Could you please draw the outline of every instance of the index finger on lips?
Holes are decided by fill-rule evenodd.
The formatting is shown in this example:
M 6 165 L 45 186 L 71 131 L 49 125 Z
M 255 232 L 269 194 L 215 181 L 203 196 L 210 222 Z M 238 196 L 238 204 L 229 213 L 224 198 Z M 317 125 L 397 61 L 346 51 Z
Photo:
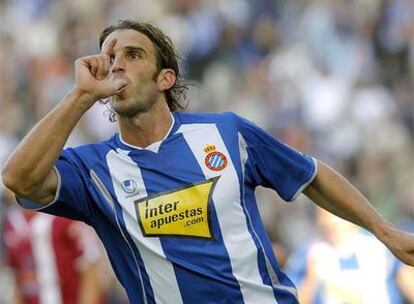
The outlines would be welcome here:
M 114 46 L 116 45 L 117 39 L 114 38 L 106 44 L 103 45 L 101 50 L 100 55 L 106 55 L 110 56 L 112 54 Z

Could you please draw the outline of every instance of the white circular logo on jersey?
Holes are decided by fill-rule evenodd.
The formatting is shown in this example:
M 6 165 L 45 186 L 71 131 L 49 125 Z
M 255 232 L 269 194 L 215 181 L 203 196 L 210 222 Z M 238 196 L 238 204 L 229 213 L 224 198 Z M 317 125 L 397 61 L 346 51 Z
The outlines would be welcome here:
M 121 183 L 122 190 L 129 194 L 131 194 L 135 192 L 137 187 L 137 183 L 133 180 L 126 180 Z

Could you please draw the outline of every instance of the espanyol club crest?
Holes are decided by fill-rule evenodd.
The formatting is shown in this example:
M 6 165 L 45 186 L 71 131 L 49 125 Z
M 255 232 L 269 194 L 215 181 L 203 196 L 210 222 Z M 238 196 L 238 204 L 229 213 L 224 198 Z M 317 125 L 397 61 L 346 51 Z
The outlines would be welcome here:
M 125 180 L 121 183 L 121 187 L 123 190 L 124 191 L 129 194 L 133 194 L 136 191 L 137 187 L 137 183 L 133 180 Z
M 215 171 L 220 171 L 224 169 L 227 165 L 227 161 L 228 162 L 226 157 L 222 152 L 216 151 L 216 147 L 213 145 L 207 145 L 204 149 L 204 150 L 207 154 L 205 158 L 205 164 L 210 170 Z

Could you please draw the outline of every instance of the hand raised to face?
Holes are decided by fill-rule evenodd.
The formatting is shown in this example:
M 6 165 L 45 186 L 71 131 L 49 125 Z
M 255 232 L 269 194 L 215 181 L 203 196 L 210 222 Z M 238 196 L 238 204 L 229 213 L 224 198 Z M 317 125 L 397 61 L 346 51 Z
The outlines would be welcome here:
M 111 62 L 110 57 L 117 42 L 117 39 L 113 39 L 103 46 L 101 52 L 97 55 L 87 56 L 77 59 L 75 63 L 75 87 L 83 94 L 87 94 L 93 102 L 101 98 L 109 97 L 121 91 L 126 85 L 126 81 L 121 79 L 116 79 L 112 80 L 109 76 L 111 67 Z

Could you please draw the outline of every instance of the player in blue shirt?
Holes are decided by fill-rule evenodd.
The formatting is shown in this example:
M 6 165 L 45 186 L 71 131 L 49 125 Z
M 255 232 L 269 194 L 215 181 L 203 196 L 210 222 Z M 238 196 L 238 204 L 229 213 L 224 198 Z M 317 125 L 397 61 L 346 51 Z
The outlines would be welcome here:
M 253 191 L 259 185 L 272 188 L 286 201 L 292 201 L 302 191 L 320 206 L 371 231 L 397 256 L 406 263 L 414 265 L 414 237 L 396 229 L 382 219 L 362 195 L 337 173 L 326 165 L 279 142 L 258 127 L 234 114 L 183 114 L 176 111 L 180 109 L 179 98 L 182 89 L 176 55 L 171 41 L 158 29 L 148 24 L 123 21 L 104 30 L 100 38 L 101 54 L 80 58 L 75 63 L 75 86 L 53 110 L 32 129 L 15 150 L 4 166 L 2 174 L 4 183 L 19 197 L 22 205 L 44 212 L 81 220 L 93 226 L 104 244 L 113 267 L 132 303 L 297 303 L 297 293 L 293 284 L 279 268 L 260 218 Z M 64 144 L 78 121 L 93 104 L 103 98 L 108 98 L 120 131 L 107 141 L 62 151 Z
M 298 288 L 299 299 L 301 304 L 369 303 L 394 304 L 404 304 L 403 294 L 409 303 L 414 303 L 414 268 L 404 265 L 393 256 L 386 247 L 371 234 L 360 229 L 356 226 L 335 216 L 318 207 L 316 213 L 319 235 L 291 255 L 288 261 L 286 269 L 287 273 Z

